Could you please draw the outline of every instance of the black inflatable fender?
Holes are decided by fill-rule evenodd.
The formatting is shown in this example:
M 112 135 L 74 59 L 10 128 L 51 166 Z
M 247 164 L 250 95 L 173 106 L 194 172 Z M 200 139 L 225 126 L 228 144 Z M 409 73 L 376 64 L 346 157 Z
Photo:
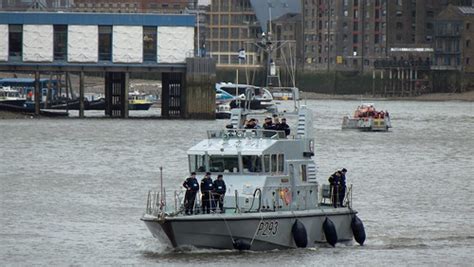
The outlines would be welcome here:
M 334 224 L 330 219 L 326 217 L 325 221 L 323 223 L 323 229 L 326 239 L 326 240 L 330 245 L 334 247 L 338 240 L 336 229 Z
M 233 245 L 234 249 L 236 249 L 240 251 L 245 250 L 250 250 L 251 246 L 250 242 L 249 242 L 245 240 L 238 239 L 234 239 L 233 241 Z
M 307 232 L 303 223 L 302 223 L 297 219 L 296 219 L 292 227 L 292 232 L 294 240 L 295 243 L 297 247 L 302 248 L 308 247 L 307 246 L 308 243 Z
M 351 222 L 351 226 L 354 237 L 354 238 L 358 244 L 359 243 L 362 247 L 366 237 L 364 226 L 361 220 L 355 215 L 354 215 Z

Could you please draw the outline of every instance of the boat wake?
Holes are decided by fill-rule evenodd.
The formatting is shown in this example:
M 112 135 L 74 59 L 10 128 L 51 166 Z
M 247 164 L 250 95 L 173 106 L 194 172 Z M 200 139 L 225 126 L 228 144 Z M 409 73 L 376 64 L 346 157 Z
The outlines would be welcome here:
M 425 238 L 407 237 L 402 237 L 396 238 L 368 240 L 366 247 L 369 249 L 376 249 L 374 250 L 383 249 L 393 250 L 406 249 L 419 249 L 453 247 L 457 247 L 474 246 L 474 236 L 446 236 L 442 237 Z

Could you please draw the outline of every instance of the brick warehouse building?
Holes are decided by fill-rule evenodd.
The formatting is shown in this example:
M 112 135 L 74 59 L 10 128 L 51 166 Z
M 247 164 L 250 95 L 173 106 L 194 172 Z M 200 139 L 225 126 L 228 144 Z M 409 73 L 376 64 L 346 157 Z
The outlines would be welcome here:
M 394 56 L 390 53 L 391 48 L 424 46 L 432 44 L 433 38 L 435 16 L 450 4 L 459 5 L 472 5 L 472 0 L 429 0 L 407 1 L 398 0 L 394 1 L 380 0 L 344 0 L 340 1 L 320 0 L 303 0 L 305 63 L 305 68 L 309 70 L 354 70 L 361 71 L 373 69 L 374 61 Z

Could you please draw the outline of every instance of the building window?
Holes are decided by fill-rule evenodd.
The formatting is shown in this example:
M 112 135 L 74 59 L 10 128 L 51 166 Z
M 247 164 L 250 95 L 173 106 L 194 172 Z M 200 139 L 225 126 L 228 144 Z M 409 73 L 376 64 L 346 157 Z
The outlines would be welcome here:
M 470 28 L 470 23 L 467 23 L 466 26 L 466 30 L 469 30 Z
M 379 36 L 377 33 L 375 36 L 374 34 L 374 44 L 379 44 L 380 41 Z
M 99 60 L 111 61 L 112 49 L 112 26 L 99 26 Z
M 9 55 L 11 60 L 21 60 L 22 56 L 22 25 L 9 25 Z
M 466 59 L 466 65 L 470 65 L 470 59 L 468 56 Z
M 156 62 L 157 58 L 157 28 L 155 27 L 143 27 L 143 60 L 146 61 L 151 61 Z
M 353 36 L 353 42 L 354 44 L 358 43 L 358 36 L 359 35 L 355 34 Z
M 470 43 L 471 41 L 470 40 L 466 40 L 466 48 L 469 47 L 470 47 Z
M 67 50 L 67 25 L 55 25 L 53 26 L 54 32 L 54 60 L 66 60 Z

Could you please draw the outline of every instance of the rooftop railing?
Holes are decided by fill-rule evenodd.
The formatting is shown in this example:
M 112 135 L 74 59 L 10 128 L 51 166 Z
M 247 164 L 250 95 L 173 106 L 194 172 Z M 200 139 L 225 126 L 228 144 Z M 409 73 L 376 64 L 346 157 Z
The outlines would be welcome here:
M 286 135 L 284 131 L 269 130 L 259 129 L 227 129 L 225 130 L 210 130 L 206 133 L 208 133 L 208 139 L 226 139 L 224 140 L 233 139 L 256 138 L 261 139 L 259 138 L 270 139 L 286 139 Z

